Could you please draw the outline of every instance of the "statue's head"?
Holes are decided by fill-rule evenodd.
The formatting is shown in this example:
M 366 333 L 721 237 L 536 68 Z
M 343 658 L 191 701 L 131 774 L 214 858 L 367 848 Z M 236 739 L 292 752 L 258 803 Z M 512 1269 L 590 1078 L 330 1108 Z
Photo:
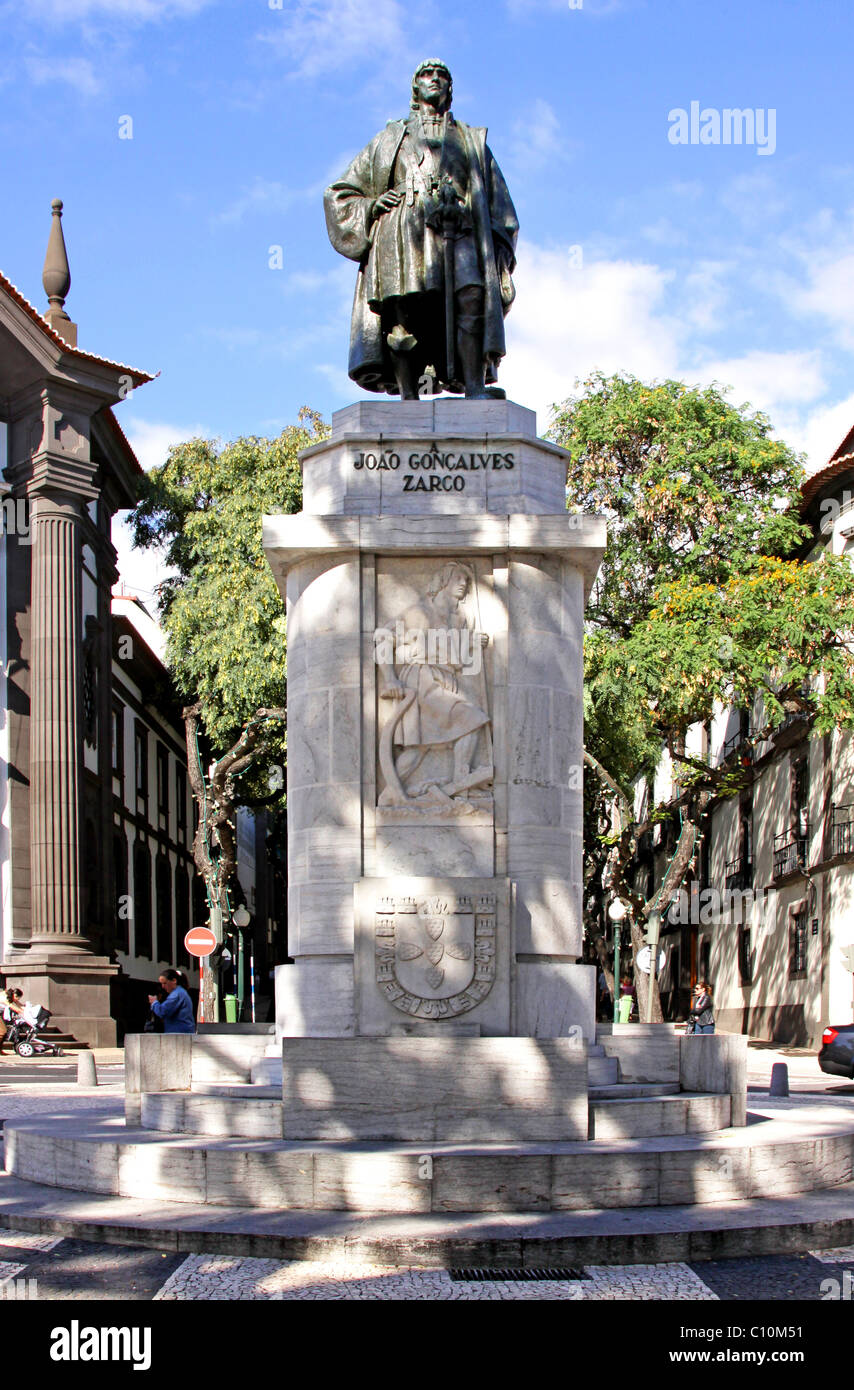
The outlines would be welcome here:
M 430 105 L 442 114 L 450 108 L 452 97 L 452 78 L 449 68 L 441 60 L 430 58 L 422 62 L 415 71 L 412 82 L 412 108 L 416 109 L 422 105 Z
M 432 598 L 444 590 L 450 591 L 451 595 L 458 600 L 465 598 L 471 583 L 471 576 L 465 567 L 456 562 L 449 562 L 433 575 L 427 586 L 427 595 Z

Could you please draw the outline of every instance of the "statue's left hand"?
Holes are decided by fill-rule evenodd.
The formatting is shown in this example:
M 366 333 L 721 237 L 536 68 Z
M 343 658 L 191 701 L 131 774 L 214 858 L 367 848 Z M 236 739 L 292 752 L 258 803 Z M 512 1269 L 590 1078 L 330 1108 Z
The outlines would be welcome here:
M 496 266 L 500 276 L 505 271 L 510 271 L 513 261 L 513 257 L 512 253 L 505 243 L 499 239 L 494 242 Z

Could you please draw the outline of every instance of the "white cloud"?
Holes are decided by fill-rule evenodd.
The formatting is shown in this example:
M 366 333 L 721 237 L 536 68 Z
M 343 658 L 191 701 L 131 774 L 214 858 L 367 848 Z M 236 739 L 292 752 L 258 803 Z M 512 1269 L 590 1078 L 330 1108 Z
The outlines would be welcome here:
M 101 89 L 101 82 L 95 71 L 93 63 L 88 59 L 80 57 L 66 58 L 30 58 L 26 60 L 26 69 L 31 80 L 37 85 L 65 83 L 71 86 L 83 95 L 90 96 L 96 95 Z
M 127 419 L 122 419 L 122 427 L 143 469 L 149 471 L 165 462 L 169 447 L 193 438 L 210 438 L 212 433 L 202 425 L 175 425 L 162 422 L 148 422 L 132 417 Z
M 133 549 L 131 531 L 127 522 L 129 511 L 120 511 L 113 518 L 112 539 L 118 555 L 119 581 L 114 591 L 128 590 L 142 599 L 154 614 L 156 607 L 156 586 L 175 571 L 165 565 L 161 552 L 154 549 L 139 550 Z M 123 429 L 142 467 L 147 471 L 165 462 L 169 447 L 195 437 L 210 438 L 212 433 L 200 425 L 186 426 L 169 424 L 164 422 L 148 422 L 133 417 L 122 421 Z
M 825 374 L 820 354 L 816 351 L 786 351 L 776 352 L 756 350 L 739 356 L 702 362 L 697 370 L 704 382 L 716 381 L 732 387 L 732 400 L 739 404 L 747 400 L 754 408 L 768 413 L 775 425 L 790 408 L 807 405 L 821 398 L 826 390 Z
M 789 434 L 785 435 L 787 442 L 799 451 L 806 454 L 808 472 L 813 473 L 825 467 L 833 454 L 854 424 L 854 393 L 831 405 L 819 406 L 798 423 L 794 424 Z
M 763 170 L 738 176 L 729 182 L 720 194 L 720 202 L 737 217 L 744 227 L 757 231 L 766 230 L 771 220 L 783 214 L 789 206 L 789 199 L 774 176 Z
M 608 17 L 635 7 L 638 0 L 506 0 L 506 7 L 511 17 L 519 17 L 544 11 L 549 12 L 566 12 L 571 18 L 584 14 L 596 18 Z
M 819 350 L 755 351 L 715 359 L 698 347 L 697 332 L 720 325 L 728 293 L 725 262 L 700 262 L 681 280 L 659 265 L 604 258 L 576 269 L 568 250 L 523 243 L 516 275 L 518 297 L 507 320 L 508 353 L 499 378 L 511 398 L 537 409 L 540 430 L 548 427 L 551 405 L 566 398 L 592 370 L 629 372 L 647 381 L 671 377 L 704 386 L 714 381 L 732 389 L 728 399 L 738 407 L 745 401 L 768 414 L 777 435 L 808 457 L 810 469 L 821 468 L 854 420 L 854 396 L 838 402 L 828 398 L 826 362 Z
M 839 341 L 847 348 L 854 348 L 854 253 L 847 252 L 837 257 L 806 259 L 807 285 L 795 291 L 795 307 L 808 313 L 816 313 L 829 320 Z
M 326 380 L 327 384 L 342 402 L 351 402 L 357 389 L 351 380 L 345 368 L 338 365 L 327 363 L 316 364 L 315 371 Z
M 508 355 L 499 379 L 512 398 L 538 410 L 540 429 L 547 428 L 550 405 L 568 397 L 576 381 L 598 368 L 607 373 L 625 370 L 645 379 L 671 375 L 676 371 L 684 329 L 663 307 L 663 297 L 673 274 L 651 264 L 625 261 L 597 261 L 575 268 L 568 249 L 545 249 L 524 242 L 515 278 L 519 294 L 508 319 Z
M 27 17 L 42 18 L 55 23 L 71 23 L 99 18 L 135 22 L 146 22 L 194 15 L 207 6 L 213 0 L 27 0 Z
M 272 45 L 295 75 L 312 78 L 370 60 L 374 67 L 379 57 L 402 56 L 408 53 L 411 23 L 400 0 L 373 0 L 368 8 L 362 0 L 286 0 L 283 9 L 270 12 L 278 30 L 260 34 L 262 40 Z
M 117 552 L 117 564 L 119 579 L 113 590 L 114 593 L 128 592 L 141 599 L 154 617 L 157 610 L 157 585 L 176 572 L 165 564 L 161 553 L 154 549 L 139 550 L 133 548 L 131 530 L 128 524 L 129 512 L 121 511 L 114 516 L 112 526 L 112 540 Z
M 278 181 L 266 180 L 259 176 L 236 199 L 212 215 L 211 221 L 215 225 L 239 224 L 246 216 L 256 213 L 285 213 L 295 204 L 319 197 L 323 190 L 323 185 L 315 185 L 307 189 L 293 189 Z
M 311 294 L 330 289 L 339 295 L 348 293 L 351 300 L 355 273 L 355 267 L 349 262 L 325 271 L 294 271 L 288 277 L 283 286 L 284 293 Z
M 724 326 L 724 312 L 729 297 L 732 265 L 723 261 L 703 260 L 696 263 L 680 282 L 683 319 L 700 331 L 707 332 L 719 329 Z
M 553 108 L 544 98 L 538 98 L 514 122 L 508 164 L 517 166 L 524 174 L 534 173 L 551 164 L 566 162 L 570 155 L 571 144 L 562 138 L 558 116 Z

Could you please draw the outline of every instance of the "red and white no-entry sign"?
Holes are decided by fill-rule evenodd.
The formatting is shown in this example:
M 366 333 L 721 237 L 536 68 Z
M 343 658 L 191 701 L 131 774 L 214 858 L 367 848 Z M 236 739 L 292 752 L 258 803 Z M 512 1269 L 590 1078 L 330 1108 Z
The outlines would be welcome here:
M 197 927 L 190 930 L 184 938 L 184 945 L 189 954 L 198 957 L 205 957 L 211 955 L 217 944 L 217 940 L 213 931 L 204 927 Z

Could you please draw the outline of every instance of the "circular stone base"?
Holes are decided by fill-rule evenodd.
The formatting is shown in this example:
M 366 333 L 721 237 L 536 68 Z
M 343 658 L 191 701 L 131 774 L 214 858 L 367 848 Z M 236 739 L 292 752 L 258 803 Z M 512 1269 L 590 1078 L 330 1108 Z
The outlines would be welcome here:
M 719 1205 L 763 1198 L 769 1193 L 782 1198 L 847 1184 L 854 1173 L 854 1116 L 848 1106 L 765 1101 L 752 1105 L 748 1127 L 706 1134 L 588 1143 L 418 1145 L 359 1141 L 287 1142 L 273 1139 L 209 1138 L 127 1128 L 120 1114 L 88 1118 L 10 1121 L 5 1128 L 7 1170 L 19 1179 L 74 1191 L 206 1207 L 285 1212 L 439 1215 L 473 1213 L 552 1214 L 605 1209 Z

